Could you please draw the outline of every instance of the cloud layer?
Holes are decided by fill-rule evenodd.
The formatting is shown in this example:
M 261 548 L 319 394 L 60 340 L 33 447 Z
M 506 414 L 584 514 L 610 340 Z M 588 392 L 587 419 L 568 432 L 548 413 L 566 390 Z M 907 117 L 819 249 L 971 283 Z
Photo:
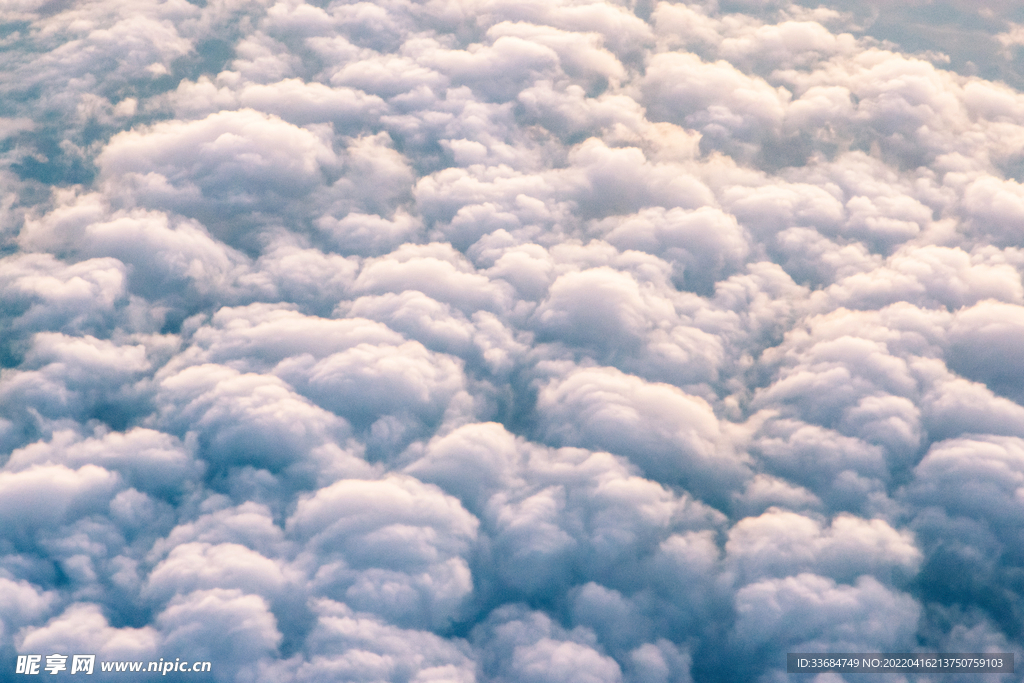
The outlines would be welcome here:
M 1015 651 L 1024 640 L 1024 413 L 1023 95 L 1014 89 L 1022 31 L 1008 7 L 945 2 L 946 15 L 971 18 L 979 47 L 943 54 L 944 17 L 853 2 L 830 9 L 782 2 L 474 1 L 143 0 L 136 2 L 19 0 L 3 10 L 0 72 L 0 659 L 13 668 L 16 654 L 93 653 L 101 660 L 210 660 L 215 681 L 327 681 L 592 683 L 784 681 L 785 652 Z

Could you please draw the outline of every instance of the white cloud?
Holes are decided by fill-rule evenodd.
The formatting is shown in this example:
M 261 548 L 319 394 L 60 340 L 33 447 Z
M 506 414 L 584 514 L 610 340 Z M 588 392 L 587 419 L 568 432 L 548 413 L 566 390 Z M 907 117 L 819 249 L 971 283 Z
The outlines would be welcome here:
M 682 483 L 701 495 L 715 496 L 744 479 L 747 471 L 742 458 L 730 452 L 710 406 L 700 398 L 688 395 L 670 385 L 649 383 L 611 368 L 593 367 L 574 370 L 562 378 L 552 379 L 541 388 L 538 397 L 538 406 L 542 416 L 541 426 L 546 439 L 555 444 L 598 448 L 626 456 L 653 479 Z
M 982 381 L 999 393 L 1016 398 L 1020 397 L 1018 379 L 1024 371 L 1020 364 L 1019 356 L 1012 351 L 1015 338 L 1019 339 L 1018 331 L 1024 323 L 1024 307 L 1017 305 L 988 300 L 959 311 L 950 330 L 950 340 L 951 346 L 948 361 L 951 367 L 970 378 Z
M 302 461 L 312 450 L 326 442 L 344 441 L 349 429 L 346 422 L 293 392 L 287 384 L 276 377 L 251 373 L 243 374 L 228 367 L 206 364 L 187 368 L 162 380 L 156 400 L 161 407 L 161 425 L 185 435 L 190 432 L 199 435 L 203 458 L 218 469 L 248 466 L 277 472 Z
M 1016 90 L 1018 27 L 1004 6 L 943 5 L 960 23 L 953 32 L 931 11 L 851 0 L 834 9 L 742 0 L 690 3 L 569 0 L 309 3 L 301 0 L 16 2 L 0 43 L 0 305 L 0 652 L 6 656 L 68 647 L 114 659 L 206 658 L 219 681 L 779 681 L 786 650 L 1019 649 L 1021 535 L 1022 331 L 1024 96 Z M 942 41 L 955 33 L 971 44 L 974 67 Z M 900 26 L 908 45 L 881 41 L 882 26 Z
M 771 579 L 749 585 L 739 590 L 736 595 L 737 622 L 734 637 L 746 648 L 769 647 L 776 652 L 797 651 L 893 651 L 913 645 L 913 638 L 921 608 L 910 596 L 886 588 L 870 576 L 861 577 L 852 585 L 837 584 L 829 579 L 809 573 L 802 573 L 782 579 Z
M 808 571 L 842 580 L 850 580 L 860 575 L 884 576 L 890 572 L 903 572 L 906 577 L 915 574 L 923 558 L 910 533 L 898 532 L 881 519 L 867 520 L 846 514 L 835 517 L 827 529 L 812 518 L 773 508 L 760 516 L 742 519 L 730 529 L 726 547 L 726 562 L 742 584 L 763 576 L 789 576 Z
M 440 637 L 430 632 L 399 628 L 369 614 L 355 612 L 343 603 L 321 598 L 314 601 L 312 606 L 316 614 L 316 624 L 309 638 L 313 655 L 308 659 L 266 660 L 259 663 L 260 676 L 256 680 L 271 682 L 288 676 L 300 681 L 315 681 L 327 676 L 339 676 L 349 680 L 407 680 L 423 683 L 450 681 L 457 683 L 470 683 L 476 680 L 474 663 L 464 642 Z
M 963 438 L 939 442 L 932 447 L 915 470 L 916 476 L 907 493 L 922 503 L 941 506 L 950 514 L 981 518 L 994 525 L 1018 527 L 1021 523 L 1022 479 L 1023 452 L 1021 439 L 1012 437 L 990 437 L 986 438 Z
M 325 184 L 325 174 L 337 175 L 340 161 L 328 142 L 315 132 L 292 125 L 275 116 L 249 109 L 216 112 L 201 120 L 161 122 L 146 129 L 134 129 L 114 136 L 95 161 L 110 184 L 111 192 L 128 205 L 138 203 L 155 208 L 166 208 L 203 221 L 213 234 L 231 244 L 241 244 L 251 248 L 253 239 L 232 217 L 283 211 Z
M 478 522 L 458 501 L 412 478 L 392 477 L 379 481 L 341 480 L 300 501 L 296 510 L 287 523 L 288 534 L 307 540 L 307 554 L 299 559 L 311 572 L 314 594 L 340 598 L 362 610 L 374 612 L 408 625 L 439 628 L 459 615 L 472 587 L 471 571 L 464 557 L 477 534 Z
M 739 267 L 749 252 L 748 239 L 733 216 L 711 207 L 702 207 L 694 211 L 675 209 L 668 210 L 658 207 L 642 211 L 633 216 L 604 220 L 597 224 L 597 229 L 606 233 L 603 238 L 620 249 L 635 249 L 663 256 L 679 268 L 684 280 L 703 289 Z
M 101 512 L 121 483 L 117 475 L 95 465 L 85 465 L 77 469 L 71 469 L 63 465 L 37 465 L 18 472 L 5 471 L 0 474 L 0 490 L 3 494 L 0 510 L 5 517 L 21 519 L 18 525 L 7 528 L 3 535 L 16 538 L 28 536 L 35 530 L 64 524 L 78 517 Z
M 53 329 L 88 330 L 90 325 L 103 325 L 105 316 L 111 313 L 115 305 L 125 299 L 125 265 L 114 258 L 97 258 L 66 265 L 48 254 L 24 254 L 4 258 L 3 285 L 5 303 L 12 308 L 11 323 L 15 328 L 28 330 Z
M 202 470 L 193 459 L 187 447 L 171 435 L 144 428 L 136 428 L 125 433 L 111 432 L 80 440 L 70 431 L 56 432 L 49 442 L 38 442 L 12 452 L 4 469 L 13 472 L 22 472 L 38 465 L 61 465 L 77 467 L 93 465 L 117 472 L 133 487 L 156 495 L 173 496 L 196 484 Z
M 45 625 L 27 629 L 16 639 L 20 651 L 41 652 L 95 653 L 98 659 L 150 659 L 155 655 L 160 644 L 160 636 L 153 626 L 117 628 L 110 626 L 99 605 L 87 603 L 71 604 L 61 615 L 49 620 Z
M 566 633 L 543 614 L 519 608 L 507 608 L 494 615 L 482 635 L 492 642 L 487 643 L 491 661 L 485 664 L 485 674 L 499 681 L 524 680 L 533 683 L 560 683 L 564 681 L 585 681 L 589 683 L 616 683 L 622 680 L 621 668 L 615 661 L 594 649 L 593 634 L 582 628 Z
M 232 670 L 242 669 L 260 657 L 275 651 L 282 637 L 277 628 L 277 622 L 266 601 L 257 595 L 247 594 L 240 590 L 216 588 L 208 590 L 198 590 L 173 600 L 168 607 L 157 615 L 155 622 L 161 633 L 160 647 L 172 656 L 193 661 L 212 661 L 216 658 L 228 663 L 231 669 L 215 674 L 219 680 L 230 680 Z

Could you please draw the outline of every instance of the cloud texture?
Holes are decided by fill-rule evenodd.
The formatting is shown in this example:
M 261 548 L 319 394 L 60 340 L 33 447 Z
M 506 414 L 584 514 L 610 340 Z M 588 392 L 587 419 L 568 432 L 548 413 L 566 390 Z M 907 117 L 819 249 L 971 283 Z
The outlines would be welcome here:
M 850 2 L 827 8 L 781 2 L 514 1 L 20 0 L 0 8 L 0 663 L 13 668 L 16 654 L 94 653 L 102 660 L 209 659 L 216 682 L 587 683 L 785 681 L 785 652 L 1021 651 L 1024 617 L 1024 284 L 1024 95 L 1014 88 L 1024 31 L 1008 6 L 945 2 L 943 15 Z M 978 47 L 942 54 L 945 16 L 969 17 Z

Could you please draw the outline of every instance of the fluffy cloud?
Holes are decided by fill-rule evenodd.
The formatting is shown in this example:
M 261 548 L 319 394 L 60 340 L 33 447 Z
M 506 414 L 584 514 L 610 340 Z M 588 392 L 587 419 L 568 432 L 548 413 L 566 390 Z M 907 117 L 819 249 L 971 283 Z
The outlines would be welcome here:
M 1024 326 L 1020 222 L 1024 209 L 1020 28 L 1006 5 L 937 1 L 932 9 L 849 0 L 827 8 L 782 0 L 687 3 L 590 0 L 325 2 L 242 0 L 47 3 L 23 0 L 9 4 L 0 49 L 0 393 L 0 655 L 95 652 L 101 660 L 209 659 L 215 681 L 591 681 L 595 683 L 781 680 L 785 651 L 1019 650 L 1024 414 L 1019 339 Z
M 741 646 L 755 651 L 759 649 L 777 652 L 795 651 L 800 652 L 834 651 L 838 652 L 901 651 L 901 647 L 911 646 L 921 609 L 911 597 L 888 589 L 871 577 L 863 577 L 853 585 L 839 585 L 828 579 L 812 574 L 802 573 L 782 579 L 772 579 L 749 585 L 739 590 L 736 595 L 737 619 L 734 636 Z
M 115 135 L 96 160 L 102 174 L 129 205 L 139 203 L 145 206 L 162 207 L 202 220 L 216 236 L 229 243 L 253 248 L 252 238 L 238 221 L 255 220 L 266 212 L 284 215 L 292 212 L 288 205 L 300 201 L 324 183 L 324 176 L 337 174 L 338 159 L 330 146 L 314 132 L 251 109 L 215 113 L 199 121 L 158 123 L 148 130 L 135 129 Z
M 462 605 L 472 590 L 471 572 L 465 557 L 477 535 L 478 521 L 455 500 L 414 479 L 396 477 L 378 481 L 342 480 L 301 501 L 287 523 L 288 533 L 306 541 L 307 554 L 301 558 L 303 564 L 312 563 L 314 593 L 343 598 L 361 610 L 377 612 L 405 624 L 442 628 L 446 622 L 459 617 Z
M 731 452 L 719 433 L 719 426 L 709 405 L 701 398 L 688 395 L 669 385 L 648 383 L 611 368 L 581 368 L 562 378 L 552 380 L 540 390 L 537 400 L 546 439 L 557 444 L 600 448 L 629 457 L 654 479 L 672 482 L 685 482 L 689 489 L 713 496 L 716 492 L 743 479 L 745 467 L 741 459 Z
M 812 518 L 773 508 L 760 516 L 743 519 L 730 529 L 725 549 L 727 563 L 733 566 L 739 581 L 747 583 L 753 578 L 763 576 L 790 576 L 812 569 L 818 574 L 849 580 L 864 573 L 882 577 L 892 571 L 901 571 L 907 576 L 912 576 L 918 568 L 922 556 L 909 533 L 899 534 L 882 519 L 866 520 L 848 515 L 838 515 L 827 530 Z
M 153 626 L 116 628 L 111 626 L 97 604 L 77 603 L 70 606 L 60 615 L 37 627 L 26 629 L 18 639 L 19 649 L 43 652 L 94 653 L 100 658 L 151 658 L 156 652 L 160 639 L 157 631 Z
M 585 681 L 589 683 L 616 683 L 622 680 L 622 673 L 617 662 L 593 649 L 593 633 L 581 628 L 567 634 L 544 615 L 515 607 L 498 610 L 481 629 L 480 639 L 485 641 L 490 661 L 485 661 L 483 672 L 495 681 L 522 680 L 539 683 L 551 683 L 573 680 Z

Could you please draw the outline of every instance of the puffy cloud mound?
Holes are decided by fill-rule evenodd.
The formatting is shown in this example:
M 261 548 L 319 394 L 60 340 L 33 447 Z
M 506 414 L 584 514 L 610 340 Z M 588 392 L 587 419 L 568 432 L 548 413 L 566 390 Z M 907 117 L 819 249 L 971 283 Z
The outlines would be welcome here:
M 1024 32 L 1010 3 L 771 0 L 470 0 L 138 0 L 14 0 L 0 21 L 0 556 L 0 668 L 22 654 L 96 654 L 100 661 L 210 661 L 212 680 L 227 682 L 671 683 L 785 680 L 786 651 L 1019 651 L 1024 643 L 1024 243 Z

